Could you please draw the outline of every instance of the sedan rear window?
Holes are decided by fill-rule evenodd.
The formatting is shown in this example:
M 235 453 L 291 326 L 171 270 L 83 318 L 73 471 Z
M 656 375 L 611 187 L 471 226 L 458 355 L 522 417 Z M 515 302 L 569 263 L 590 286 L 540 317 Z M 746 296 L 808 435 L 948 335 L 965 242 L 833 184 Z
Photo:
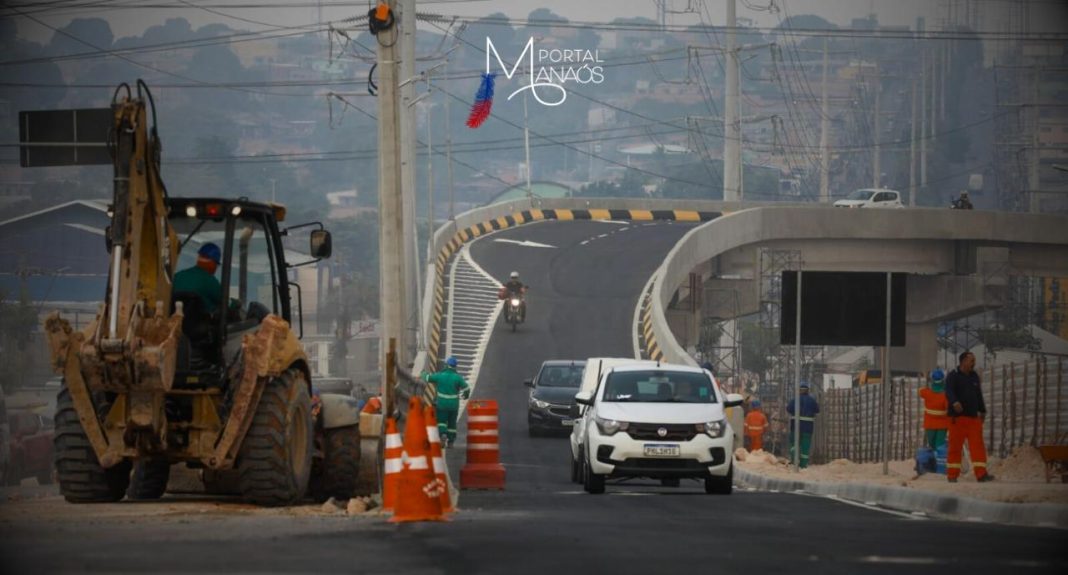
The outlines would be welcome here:
M 580 365 L 551 365 L 543 367 L 537 383 L 538 387 L 557 387 L 578 388 L 581 384 L 584 370 L 584 366 Z
M 717 403 L 711 380 L 704 373 L 678 372 L 650 370 L 639 371 L 615 372 L 609 375 L 602 400 L 609 402 L 688 403 Z

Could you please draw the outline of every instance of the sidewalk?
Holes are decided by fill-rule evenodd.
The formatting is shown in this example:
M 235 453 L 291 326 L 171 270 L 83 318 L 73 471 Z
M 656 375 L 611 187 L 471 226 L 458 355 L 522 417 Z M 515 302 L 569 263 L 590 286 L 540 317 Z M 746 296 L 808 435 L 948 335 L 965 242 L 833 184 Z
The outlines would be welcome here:
M 961 520 L 977 520 L 1022 525 L 1068 527 L 1068 484 L 1045 482 L 1043 463 L 1036 450 L 1030 447 L 1020 447 L 1004 460 L 992 458 L 988 466 L 997 481 L 979 484 L 970 473 L 954 484 L 948 483 L 944 475 L 934 474 L 916 476 L 913 461 L 891 461 L 888 475 L 882 475 L 882 463 L 859 464 L 842 459 L 796 472 L 783 460 L 762 451 L 751 453 L 740 450 L 735 453 L 738 465 L 736 477 L 740 483 L 757 488 L 785 491 L 802 491 L 839 497 L 865 503 L 876 503 L 893 509 Z

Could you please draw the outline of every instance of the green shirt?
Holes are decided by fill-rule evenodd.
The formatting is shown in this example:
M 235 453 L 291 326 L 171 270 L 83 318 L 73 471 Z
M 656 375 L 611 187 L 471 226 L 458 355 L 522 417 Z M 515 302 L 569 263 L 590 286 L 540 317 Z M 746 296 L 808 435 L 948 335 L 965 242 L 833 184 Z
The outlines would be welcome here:
M 173 282 L 173 292 L 193 292 L 200 296 L 205 306 L 205 311 L 210 314 L 214 312 L 220 305 L 222 290 L 221 283 L 214 276 L 198 266 L 193 266 L 175 274 Z
M 426 378 L 428 382 L 434 385 L 437 393 L 436 406 L 439 408 L 446 408 L 457 409 L 459 406 L 460 394 L 470 388 L 463 377 L 450 367 L 446 367 L 440 371 L 431 375 Z

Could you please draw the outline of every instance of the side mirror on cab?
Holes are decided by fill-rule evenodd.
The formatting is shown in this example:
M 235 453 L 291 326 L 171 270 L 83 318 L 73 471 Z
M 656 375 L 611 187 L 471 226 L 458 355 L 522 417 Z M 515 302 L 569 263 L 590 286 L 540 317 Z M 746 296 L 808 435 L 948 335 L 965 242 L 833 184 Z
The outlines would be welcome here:
M 325 259 L 330 257 L 332 252 L 332 240 L 330 232 L 325 230 L 313 230 L 310 235 L 310 255 L 315 258 L 320 259 Z
M 575 400 L 577 404 L 588 406 L 593 406 L 593 397 L 592 393 L 584 391 L 585 392 L 580 392 L 575 395 Z
M 724 406 L 728 408 L 742 406 L 744 403 L 744 399 L 742 395 L 734 393 L 730 393 L 732 394 L 727 394 Z
M 529 379 L 528 379 L 524 381 L 524 385 L 529 388 L 535 388 L 533 380 Z

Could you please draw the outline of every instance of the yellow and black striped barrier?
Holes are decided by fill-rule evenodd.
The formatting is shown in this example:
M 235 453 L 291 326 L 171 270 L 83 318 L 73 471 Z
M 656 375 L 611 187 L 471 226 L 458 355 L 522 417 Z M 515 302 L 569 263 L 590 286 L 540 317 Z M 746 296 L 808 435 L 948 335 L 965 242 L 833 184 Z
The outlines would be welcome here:
M 428 357 L 431 369 L 436 369 L 441 349 L 441 324 L 444 313 L 444 276 L 449 261 L 466 243 L 486 234 L 534 222 L 550 220 L 571 221 L 593 220 L 598 221 L 612 220 L 623 221 L 649 221 L 707 222 L 720 217 L 722 213 L 691 210 L 585 209 L 531 209 L 483 221 L 458 231 L 439 252 L 436 263 L 436 276 L 433 318 L 428 345 Z M 662 357 L 654 337 L 645 339 L 647 350 L 655 349 L 655 353 Z M 645 304 L 643 311 L 645 324 L 649 322 L 648 308 Z M 650 348 L 650 341 L 655 348 Z M 652 359 L 658 359 L 651 354 Z

